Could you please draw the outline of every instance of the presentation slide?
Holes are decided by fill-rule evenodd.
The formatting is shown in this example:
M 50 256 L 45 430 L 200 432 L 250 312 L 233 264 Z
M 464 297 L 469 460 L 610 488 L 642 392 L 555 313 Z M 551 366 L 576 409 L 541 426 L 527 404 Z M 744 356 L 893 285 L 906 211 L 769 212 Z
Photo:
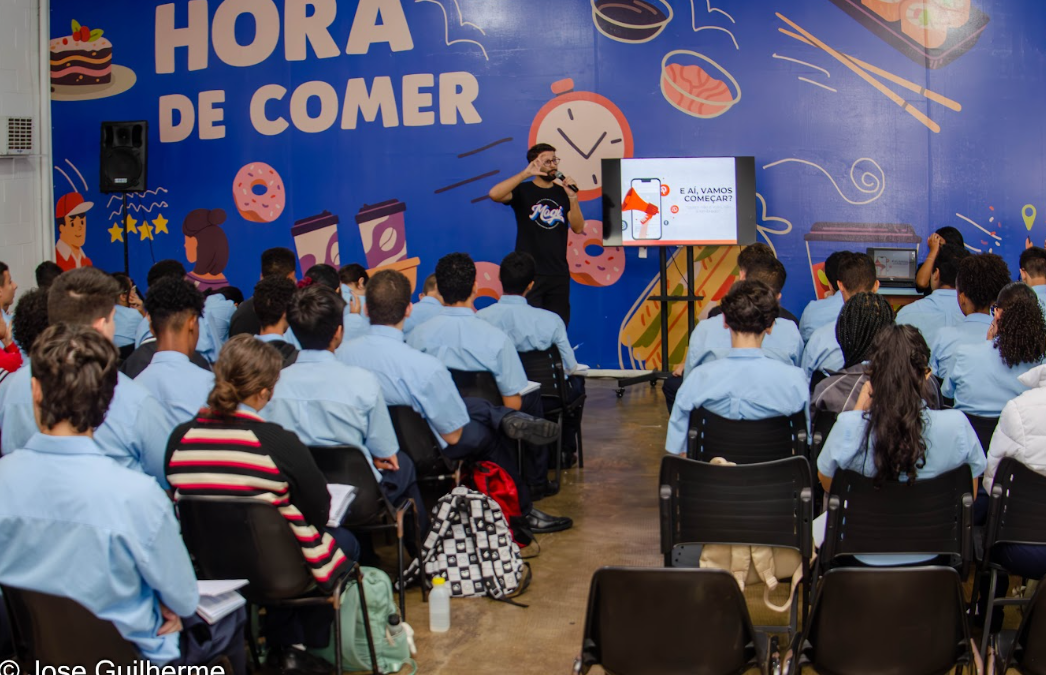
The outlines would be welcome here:
M 872 258 L 877 271 L 877 279 L 914 279 L 917 271 L 917 252 L 913 249 L 890 249 L 874 248 L 869 250 L 869 254 Z
M 707 244 L 734 244 L 737 240 L 737 195 L 735 157 L 721 158 L 691 158 L 621 159 L 622 244 L 640 246 L 686 244 L 696 242 Z

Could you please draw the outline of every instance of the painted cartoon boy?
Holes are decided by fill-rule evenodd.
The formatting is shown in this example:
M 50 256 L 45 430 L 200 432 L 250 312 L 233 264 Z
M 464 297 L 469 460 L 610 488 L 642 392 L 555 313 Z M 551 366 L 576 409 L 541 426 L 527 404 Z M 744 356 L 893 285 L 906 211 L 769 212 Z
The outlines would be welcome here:
M 77 192 L 71 192 L 61 197 L 56 204 L 56 218 L 58 226 L 59 237 L 56 246 L 56 262 L 63 271 L 67 271 L 78 268 L 92 266 L 92 262 L 84 253 L 82 249 L 86 236 L 86 214 L 93 206 L 93 202 L 86 202 L 81 194 Z

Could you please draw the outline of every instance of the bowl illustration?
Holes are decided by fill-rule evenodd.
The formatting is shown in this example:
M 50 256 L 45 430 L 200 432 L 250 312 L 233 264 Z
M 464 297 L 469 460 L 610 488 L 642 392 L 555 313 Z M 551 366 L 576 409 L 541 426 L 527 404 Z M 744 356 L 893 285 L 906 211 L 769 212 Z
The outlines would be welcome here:
M 662 62 L 660 87 L 665 99 L 681 112 L 702 119 L 709 119 L 721 116 L 741 100 L 741 89 L 736 79 L 720 65 L 708 57 L 689 50 L 675 50 L 665 55 Z
M 598 31 L 608 38 L 625 43 L 642 43 L 654 39 L 673 18 L 673 10 L 666 0 L 591 0 L 593 20 Z

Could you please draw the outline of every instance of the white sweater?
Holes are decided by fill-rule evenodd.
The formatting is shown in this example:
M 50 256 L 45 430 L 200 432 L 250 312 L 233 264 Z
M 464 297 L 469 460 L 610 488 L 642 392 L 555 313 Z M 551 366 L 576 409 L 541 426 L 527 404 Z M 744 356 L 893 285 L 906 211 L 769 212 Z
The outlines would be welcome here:
M 1021 375 L 1018 380 L 1030 389 L 1006 404 L 1001 414 L 999 422 L 991 441 L 987 459 L 987 467 L 983 477 L 985 488 L 990 493 L 995 473 L 1002 458 L 1013 457 L 1036 472 L 1046 475 L 1046 364 L 1032 369 Z

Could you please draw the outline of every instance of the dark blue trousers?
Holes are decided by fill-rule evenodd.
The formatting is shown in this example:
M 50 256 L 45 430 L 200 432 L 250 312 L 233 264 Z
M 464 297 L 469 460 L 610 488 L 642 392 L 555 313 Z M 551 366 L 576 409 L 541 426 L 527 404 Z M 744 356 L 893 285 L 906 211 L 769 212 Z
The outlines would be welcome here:
M 246 609 L 242 607 L 212 625 L 208 624 L 196 614 L 182 618 L 183 630 L 180 637 L 181 656 L 165 665 L 206 665 L 223 655 L 229 659 L 235 675 L 247 675 L 246 656 L 244 637 L 244 630 L 246 619 Z

